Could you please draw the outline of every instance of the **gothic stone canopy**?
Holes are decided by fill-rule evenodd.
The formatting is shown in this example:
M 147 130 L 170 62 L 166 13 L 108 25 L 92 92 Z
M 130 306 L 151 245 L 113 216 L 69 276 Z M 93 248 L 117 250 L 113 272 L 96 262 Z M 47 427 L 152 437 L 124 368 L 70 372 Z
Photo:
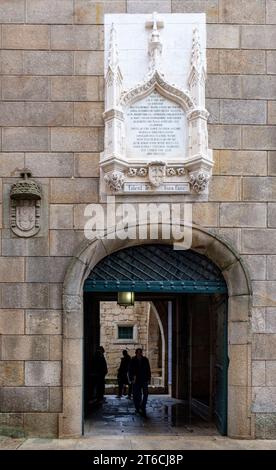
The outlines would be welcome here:
M 205 14 L 165 14 L 160 16 L 154 13 L 150 15 L 105 15 L 105 43 L 106 47 L 105 72 L 105 109 L 104 113 L 105 129 L 104 151 L 101 155 L 100 167 L 101 171 L 100 192 L 102 200 L 109 194 L 127 195 L 136 194 L 190 194 L 197 198 L 199 194 L 208 195 L 208 185 L 213 164 L 212 159 L 212 152 L 208 147 L 207 121 L 208 113 L 205 107 L 205 87 L 206 69 L 205 46 Z

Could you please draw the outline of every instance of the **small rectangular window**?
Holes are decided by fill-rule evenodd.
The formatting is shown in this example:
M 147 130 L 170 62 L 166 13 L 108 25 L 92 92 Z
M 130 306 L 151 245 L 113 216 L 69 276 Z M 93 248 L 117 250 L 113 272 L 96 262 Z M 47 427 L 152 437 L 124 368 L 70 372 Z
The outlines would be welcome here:
M 122 339 L 133 340 L 133 326 L 118 326 L 118 339 Z

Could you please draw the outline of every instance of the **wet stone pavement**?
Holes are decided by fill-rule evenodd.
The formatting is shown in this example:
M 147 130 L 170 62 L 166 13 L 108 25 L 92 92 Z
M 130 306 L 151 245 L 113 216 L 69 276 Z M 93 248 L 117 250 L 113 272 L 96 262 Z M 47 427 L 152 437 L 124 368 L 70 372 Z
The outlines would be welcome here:
M 165 395 L 150 395 L 148 400 L 147 409 L 147 418 L 143 418 L 135 413 L 135 409 L 133 401 L 123 397 L 120 399 L 113 396 L 106 396 L 106 402 L 93 410 L 85 423 L 85 435 L 90 436 L 101 434 L 119 435 L 122 434 L 129 435 L 158 434 L 181 435 L 185 434 L 208 435 L 218 435 L 218 431 L 213 423 L 209 423 L 196 416 L 190 416 L 188 407 L 182 400 L 178 400 Z

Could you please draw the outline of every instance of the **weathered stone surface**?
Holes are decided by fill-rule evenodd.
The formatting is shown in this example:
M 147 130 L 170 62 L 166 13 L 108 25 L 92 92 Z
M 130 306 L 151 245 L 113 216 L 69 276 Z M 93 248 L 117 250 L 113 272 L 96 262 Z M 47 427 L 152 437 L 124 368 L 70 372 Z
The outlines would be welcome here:
M 260 255 L 243 255 L 243 259 L 245 262 L 248 268 L 250 275 L 251 280 L 265 280 L 266 278 L 266 256 Z
M 0 334 L 4 335 L 7 334 L 15 335 L 18 334 L 24 334 L 24 311 L 22 310 L 4 309 L 0 309 Z
M 60 25 L 56 25 L 51 27 L 51 48 L 59 50 L 99 50 L 103 49 L 103 27 L 94 25 L 65 25 L 67 26 Z
M 276 255 L 271 255 L 267 257 L 267 279 L 270 280 L 276 280 Z
M 83 347 L 81 339 L 64 339 L 64 350 L 63 373 L 63 384 L 65 387 L 76 386 L 80 386 L 82 382 L 82 366 L 81 368 L 82 360 L 82 347 Z
M 7 257 L 3 257 L 1 258 L 0 259 L 0 282 L 23 282 L 24 280 L 24 258 L 17 257 L 11 258 L 13 257 L 5 258 Z
M 241 236 L 240 229 L 236 228 L 220 228 L 218 229 L 214 228 L 213 230 L 215 234 L 219 236 L 222 240 L 224 240 L 229 243 L 232 247 L 240 252 L 241 248 Z
M 266 60 L 265 51 L 249 50 L 219 50 L 219 72 L 223 74 L 264 74 L 266 70 Z M 210 73 L 209 66 L 208 62 L 207 60 L 208 68 Z M 212 73 L 217 73 L 216 71 Z
M 0 361 L 0 386 L 3 387 L 15 386 L 19 386 L 24 384 L 24 362 L 22 361 Z
M 83 152 L 98 151 L 99 149 L 98 132 L 97 128 L 70 127 L 71 128 L 51 128 L 51 150 L 59 152 L 76 152 L 85 151 Z
M 0 153 L 0 174 L 4 177 L 18 177 L 20 169 L 24 168 L 24 154 L 22 153 Z
M 275 439 L 276 437 L 276 413 L 257 413 L 255 416 L 255 429 L 256 439 Z
M 33 77 L 25 76 L 21 77 L 13 76 L 2 76 L 2 96 L 4 100 L 12 100 L 35 101 L 40 101 L 45 100 L 46 102 L 49 98 L 49 81 L 48 77 Z
M 219 22 L 224 23 L 259 24 L 265 23 L 265 0 L 231 0 L 231 3 L 227 0 L 220 0 L 219 5 Z
M 65 274 L 67 268 L 69 263 L 67 258 L 56 256 L 55 258 L 49 257 L 28 257 L 26 261 L 26 282 L 44 282 L 49 283 L 54 282 L 63 282 Z
M 230 125 L 209 125 L 209 145 L 214 149 L 241 149 L 241 130 L 240 126 Z
M 25 157 L 26 166 L 31 169 L 33 177 L 71 177 L 74 172 L 74 159 L 72 153 L 55 153 L 27 153 Z M 59 117 L 60 123 L 62 120 L 62 111 Z M 66 112 L 66 108 L 64 108 L 64 112 Z M 58 115 L 58 108 L 56 111 Z
M 62 388 L 60 387 L 51 387 L 49 390 L 50 398 L 49 411 L 52 412 L 61 412 L 62 410 Z
M 247 25 L 241 27 L 241 47 L 244 49 L 274 49 L 276 46 L 276 33 L 274 25 Z
M 273 100 L 275 98 L 276 86 L 276 77 L 272 75 L 249 75 L 240 77 L 242 82 L 243 91 L 241 96 L 246 99 L 269 99 Z
M 228 377 L 228 381 L 230 386 L 246 386 L 248 381 L 248 345 L 232 345 L 229 348 L 229 362 Z M 239 364 L 239 367 L 236 365 Z
M 220 226 L 246 227 L 266 227 L 266 204 L 234 203 L 222 203 L 220 206 Z
M 73 52 L 47 51 L 24 51 L 24 69 L 26 74 L 35 75 L 71 75 L 73 72 Z
M 266 0 L 266 23 L 269 24 L 275 24 L 276 22 L 276 7 L 275 0 Z
M 275 387 L 276 385 L 276 361 L 266 361 L 266 385 Z
M 75 153 L 74 158 L 74 173 L 75 177 L 98 177 L 99 175 L 99 160 L 100 158 L 98 153 Z
M 218 0 L 185 0 L 183 3 L 183 0 L 172 0 L 172 13 L 200 13 L 205 12 L 206 14 L 207 23 L 218 23 Z
M 266 253 L 270 254 L 275 252 L 276 246 L 274 249 L 274 243 L 276 231 L 273 229 L 268 230 L 266 229 L 244 229 L 242 233 L 242 249 L 244 253 L 250 254 L 266 254 Z
M 266 309 L 261 307 L 254 307 L 251 309 L 252 315 L 251 322 L 251 326 L 252 332 L 257 333 L 264 333 L 266 329 Z
M 74 404 L 76 404 L 79 409 L 81 406 L 82 397 L 81 388 L 77 386 L 78 387 L 64 387 L 64 401 L 65 405 L 64 410 L 64 414 L 68 416 L 75 414 Z
M 276 304 L 276 282 L 274 281 L 253 281 L 253 305 L 258 306 L 275 306 Z
M 102 115 L 104 110 L 103 103 L 99 102 L 91 103 L 74 103 L 74 124 L 77 126 L 104 126 Z
M 228 435 L 232 437 L 241 437 L 245 438 L 250 436 L 250 420 L 248 416 L 248 388 L 239 386 L 229 386 L 228 397 Z
M 268 115 L 267 119 L 268 124 L 276 124 L 276 101 L 269 101 L 268 104 Z
M 2 0 L 1 2 L 0 17 L 0 23 L 24 23 L 25 19 L 25 0 Z
M 5 308 L 48 308 L 49 300 L 49 289 L 47 284 L 37 283 L 32 284 L 32 283 L 19 284 L 13 283 L 6 283 L 1 285 L 2 297 L 2 307 Z
M 269 333 L 276 333 L 276 309 L 272 307 L 267 307 L 266 310 L 265 318 L 266 324 L 266 332 Z
M 23 74 L 23 51 L 18 51 L 2 50 L 0 55 L 1 59 L 1 73 L 7 75 L 12 74 L 19 75 Z
M 44 412 L 48 410 L 48 391 L 47 387 L 11 387 L 7 388 L 2 388 L 0 391 L 0 395 L 1 399 L 0 401 L 1 411 L 6 412 L 27 412 L 32 411 L 34 412 L 39 411 Z
M 103 75 L 104 71 L 104 62 L 103 51 L 76 51 L 75 54 L 75 74 L 80 75 Z
M 253 334 L 252 347 L 252 359 L 257 359 L 262 360 L 266 359 L 266 347 L 265 340 L 267 335 L 265 334 Z
M 239 200 L 240 196 L 240 179 L 237 177 L 228 177 L 214 176 L 210 182 L 209 195 L 209 201 L 234 201 Z
M 256 100 L 220 100 L 220 123 L 227 124 L 266 124 L 266 104 L 264 101 Z
M 46 335 L 61 334 L 62 330 L 62 312 L 57 310 L 27 310 L 25 315 L 26 327 L 26 335 Z
M 2 30 L 2 48 L 7 49 L 48 49 L 50 44 L 50 37 L 49 30 L 48 26 L 44 25 L 3 25 Z
M 67 204 L 74 203 L 88 203 L 97 202 L 98 198 L 98 182 L 96 178 L 78 178 L 74 179 L 51 179 L 51 203 L 63 203 Z
M 209 123 L 213 124 L 220 123 L 220 103 L 218 99 L 207 99 L 206 102 L 206 109 L 207 109 L 209 113 L 208 122 Z
M 224 49 L 224 48 L 229 49 L 234 49 L 239 48 L 240 39 L 239 32 L 239 26 L 235 25 L 227 25 L 211 24 L 207 24 L 207 48 Z
M 268 152 L 268 175 L 272 176 L 276 176 L 276 152 L 271 151 L 273 152 Z
M 2 359 L 7 360 L 47 360 L 49 357 L 49 340 L 47 336 L 28 336 L 11 335 L 7 336 L 2 336 Z
M 3 126 L 65 126 L 73 124 L 73 103 L 56 103 L 34 102 L 14 102 L 16 101 L 8 102 L 7 101 L 0 103 L 0 125 Z
M 260 412 L 276 412 L 276 387 L 253 387 L 253 398 L 252 411 L 257 413 Z
M 57 361 L 27 361 L 25 364 L 25 384 L 28 386 L 59 386 L 61 382 L 61 363 Z
M 92 76 L 75 76 L 71 77 L 67 77 L 65 82 L 64 77 L 51 77 L 51 99 L 54 101 L 96 101 L 101 98 L 99 97 L 98 82 L 98 77 Z
M 276 149 L 276 143 L 275 126 L 243 126 L 242 141 L 243 148 L 248 149 L 257 149 L 272 150 Z
M 252 361 L 252 386 L 265 386 L 265 366 L 266 362 L 264 361 Z
M 194 203 L 193 206 L 193 222 L 199 225 L 204 226 L 217 226 L 218 220 L 218 205 L 215 203 Z
M 69 204 L 51 204 L 50 207 L 50 228 L 53 229 L 72 229 L 73 227 L 73 205 Z
M 219 50 L 211 49 L 207 49 L 206 52 L 206 59 L 208 66 L 208 73 L 211 74 L 218 74 L 219 72 Z
M 249 296 L 245 295 L 241 295 L 237 296 L 233 296 L 229 298 L 228 309 L 228 314 L 229 322 L 247 322 L 249 318 L 250 312 L 250 300 Z
M 57 309 L 62 309 L 62 289 L 63 285 L 61 283 L 59 284 L 50 284 L 49 289 L 49 304 L 50 308 Z
M 21 256 L 47 256 L 49 252 L 49 242 L 48 237 L 39 237 L 35 238 L 31 238 L 26 240 L 21 238 L 2 238 L 2 252 L 3 256 L 14 256 L 12 255 Z
M 5 151 L 48 151 L 48 129 L 43 127 L 8 127 L 2 129 L 2 149 Z
M 54 335 L 50 336 L 50 355 L 49 359 L 52 361 L 60 361 L 63 359 L 62 354 L 62 336 L 60 335 Z
M 73 23 L 73 0 L 26 0 L 26 15 L 27 23 L 33 23 L 62 24 Z
M 248 201 L 276 201 L 276 179 L 272 177 L 266 177 L 268 178 L 262 177 L 245 177 L 243 180 L 243 200 Z
M 232 345 L 246 345 L 248 342 L 248 326 L 247 322 L 240 322 L 234 321 L 236 322 L 229 322 L 228 332 L 229 338 L 229 343 Z
M 77 248 L 84 239 L 84 235 L 83 231 L 78 232 L 74 231 L 62 230 L 52 230 L 50 240 L 50 256 L 57 256 L 59 255 L 64 256 L 72 256 Z
M 54 413 L 27 413 L 24 417 L 24 429 L 27 436 L 30 437 L 35 436 L 33 437 L 48 438 L 54 438 L 58 436 L 58 415 Z
M 80 24 L 103 24 L 104 14 L 109 13 L 126 13 L 126 4 L 125 0 L 112 0 L 112 2 L 109 0 L 93 1 L 95 0 L 75 0 L 74 18 L 74 22 Z

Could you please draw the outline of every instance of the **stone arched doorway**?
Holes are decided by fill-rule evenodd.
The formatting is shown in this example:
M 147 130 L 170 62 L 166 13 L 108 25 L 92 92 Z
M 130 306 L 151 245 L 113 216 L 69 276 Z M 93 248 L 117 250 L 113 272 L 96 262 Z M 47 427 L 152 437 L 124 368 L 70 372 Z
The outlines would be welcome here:
M 228 376 L 228 435 L 232 437 L 252 437 L 253 433 L 252 418 L 250 410 L 251 404 L 251 359 L 250 328 L 250 306 L 251 290 L 249 277 L 242 260 L 238 253 L 225 241 L 197 226 L 193 226 L 193 235 L 192 250 L 208 257 L 219 267 L 227 284 L 228 292 L 228 354 L 230 361 Z M 63 297 L 64 318 L 63 327 L 63 412 L 60 416 L 59 430 L 60 436 L 75 436 L 82 434 L 82 421 L 83 399 L 82 395 L 83 379 L 83 307 L 82 303 L 84 282 L 93 268 L 101 259 L 114 252 L 126 247 L 156 242 L 152 240 L 123 240 L 112 236 L 108 236 L 85 242 L 80 248 L 72 260 L 67 272 L 64 284 Z M 167 240 L 156 240 L 157 243 L 169 244 Z M 241 337 L 246 339 L 241 341 Z

